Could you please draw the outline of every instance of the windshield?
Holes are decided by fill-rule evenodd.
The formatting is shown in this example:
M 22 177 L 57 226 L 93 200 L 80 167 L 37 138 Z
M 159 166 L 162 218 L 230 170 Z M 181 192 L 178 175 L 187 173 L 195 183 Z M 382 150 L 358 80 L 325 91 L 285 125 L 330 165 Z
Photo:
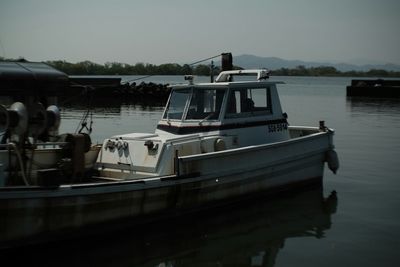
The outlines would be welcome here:
M 163 119 L 180 120 L 184 119 L 189 120 L 218 120 L 223 100 L 225 93 L 225 89 L 211 89 L 189 88 L 185 89 L 173 90 L 165 113 L 164 114 Z M 184 116 L 186 110 L 185 108 L 189 101 L 190 101 L 189 105 L 188 105 L 186 117 Z
M 188 112 L 186 118 L 188 120 L 215 120 L 219 118 L 219 116 L 225 91 L 224 89 L 195 89 L 189 105 Z
M 191 91 L 190 87 L 189 89 L 179 90 L 175 90 L 172 92 L 168 106 L 163 118 L 168 119 L 181 120 L 183 115 L 186 104 L 189 98 Z

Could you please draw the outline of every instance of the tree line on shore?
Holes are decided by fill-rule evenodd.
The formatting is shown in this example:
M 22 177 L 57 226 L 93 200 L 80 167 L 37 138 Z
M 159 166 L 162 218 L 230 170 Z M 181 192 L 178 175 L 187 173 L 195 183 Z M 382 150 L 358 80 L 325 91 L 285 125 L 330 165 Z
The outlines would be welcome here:
M 60 60 L 56 61 L 50 61 L 44 62 L 69 75 L 210 75 L 210 66 L 200 64 L 193 67 L 187 64 L 182 65 L 175 63 L 170 63 L 158 65 L 141 63 L 137 63 L 134 65 L 124 63 L 112 62 L 108 62 L 102 65 L 88 61 L 79 62 L 75 64 Z M 219 72 L 219 69 L 215 70 Z
M 206 76 L 210 75 L 210 65 L 199 64 L 194 66 L 187 64 L 182 65 L 175 63 L 170 63 L 158 65 L 143 63 L 137 63 L 134 65 L 124 63 L 112 62 L 108 62 L 104 64 L 99 64 L 89 61 L 84 61 L 75 63 L 71 63 L 64 60 L 57 60 L 53 61 L 46 61 L 47 64 L 69 75 L 193 75 Z M 318 76 L 341 77 L 400 77 L 400 72 L 394 71 L 389 71 L 381 69 L 372 69 L 368 71 L 350 71 L 342 72 L 331 66 L 326 66 L 312 67 L 308 68 L 304 66 L 298 66 L 294 68 L 282 68 L 270 71 L 273 76 Z M 7 59 L 0 57 L 0 61 L 27 61 L 23 59 Z M 214 66 L 214 74 L 218 74 L 221 70 L 219 66 Z M 234 69 L 242 69 L 238 66 L 234 66 Z
M 340 71 L 333 67 L 329 66 L 323 66 L 306 68 L 305 66 L 298 66 L 295 68 L 290 69 L 288 68 L 282 68 L 272 71 L 272 75 L 281 76 L 317 76 L 340 77 L 400 77 L 400 72 L 383 70 L 384 69 L 371 69 L 368 71 Z

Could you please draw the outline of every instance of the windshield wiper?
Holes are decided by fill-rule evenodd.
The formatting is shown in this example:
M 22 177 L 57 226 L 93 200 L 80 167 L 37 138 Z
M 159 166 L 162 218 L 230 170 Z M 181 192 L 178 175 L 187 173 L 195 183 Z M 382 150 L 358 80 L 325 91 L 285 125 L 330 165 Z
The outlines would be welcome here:
M 202 125 L 202 123 L 212 117 L 212 116 L 216 113 L 212 112 L 204 118 L 200 121 L 199 120 L 199 125 Z

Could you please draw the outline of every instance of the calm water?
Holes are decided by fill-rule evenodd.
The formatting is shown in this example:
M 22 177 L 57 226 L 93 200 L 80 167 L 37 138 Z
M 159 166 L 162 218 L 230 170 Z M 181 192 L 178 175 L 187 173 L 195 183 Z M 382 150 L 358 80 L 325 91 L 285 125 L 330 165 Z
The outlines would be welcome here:
M 282 105 L 292 125 L 318 125 L 318 120 L 326 120 L 326 125 L 336 130 L 335 143 L 341 165 L 337 175 L 333 175 L 329 170 L 325 171 L 323 188 L 315 188 L 299 193 L 286 194 L 277 198 L 260 199 L 214 211 L 206 212 L 145 226 L 139 229 L 127 229 L 90 241 L 73 242 L 50 248 L 37 248 L 41 253 L 24 252 L 35 262 L 52 265 L 119 266 L 155 266 L 159 267 L 196 266 L 398 266 L 400 241 L 400 100 L 347 99 L 345 85 L 350 84 L 350 78 L 271 77 L 272 80 L 282 80 L 286 83 L 279 88 Z M 153 132 L 162 111 L 162 107 L 144 107 L 115 101 L 106 101 L 95 108 L 92 138 L 100 142 L 105 138 L 112 135 L 131 132 Z M 76 106 L 63 108 L 63 132 L 75 129 L 84 109 Z M 158 82 L 181 82 L 181 77 L 154 77 L 149 79 Z M 46 255 L 46 250 L 56 257 L 56 261 Z M 329 195 L 333 190 L 337 191 L 337 199 Z

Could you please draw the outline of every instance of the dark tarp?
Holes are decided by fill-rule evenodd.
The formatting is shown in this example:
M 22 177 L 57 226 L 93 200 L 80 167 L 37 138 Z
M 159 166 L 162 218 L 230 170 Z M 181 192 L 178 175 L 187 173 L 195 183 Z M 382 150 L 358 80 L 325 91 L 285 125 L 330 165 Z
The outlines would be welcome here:
M 68 76 L 64 73 L 55 69 L 52 67 L 44 63 L 26 62 L 0 62 L 0 96 L 26 96 L 30 95 L 35 96 L 57 96 L 64 95 L 69 93 L 70 83 Z

